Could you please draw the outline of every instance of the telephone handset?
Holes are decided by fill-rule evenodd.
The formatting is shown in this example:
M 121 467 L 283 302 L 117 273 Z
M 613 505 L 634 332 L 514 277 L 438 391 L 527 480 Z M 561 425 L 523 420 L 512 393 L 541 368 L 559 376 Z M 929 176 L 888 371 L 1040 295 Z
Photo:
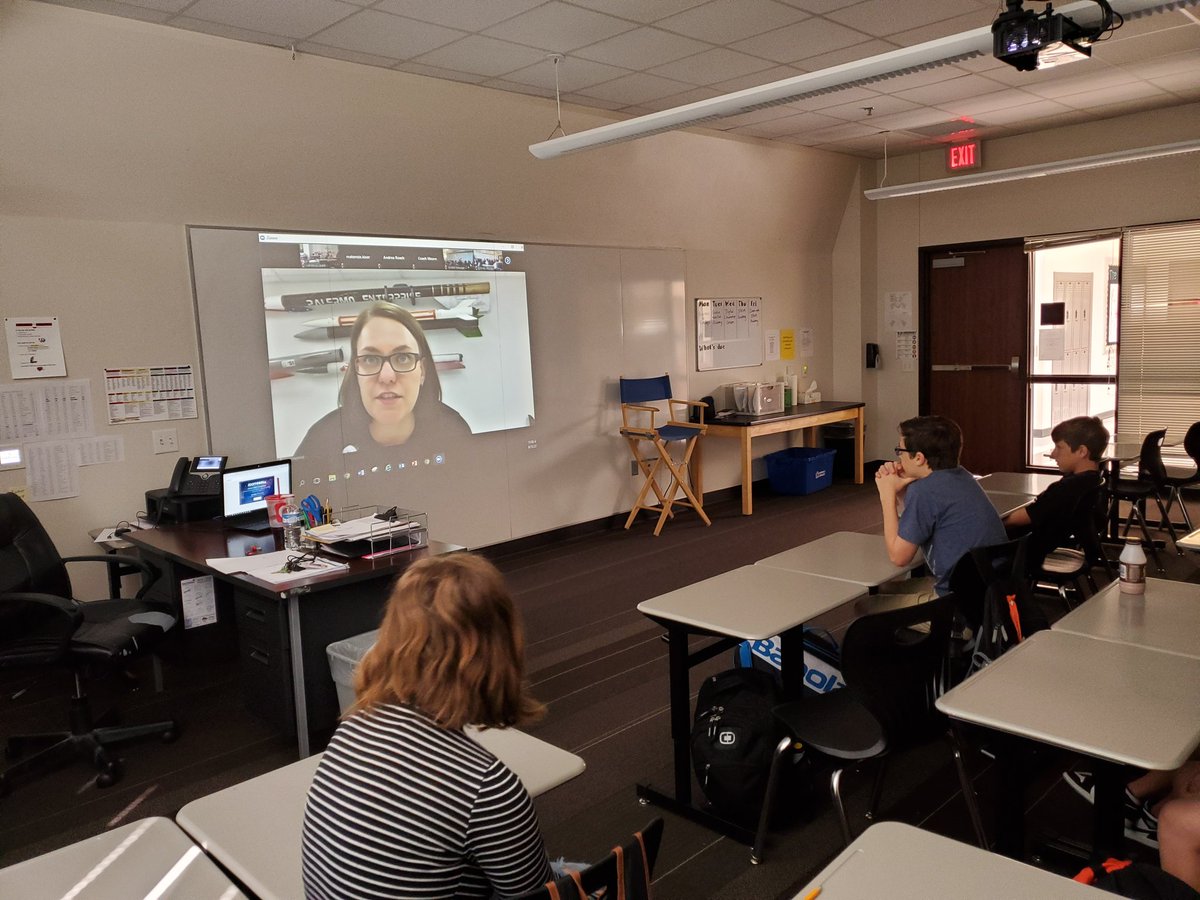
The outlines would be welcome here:
M 227 460 L 226 456 L 201 456 L 191 459 L 182 456 L 177 462 L 167 490 L 167 497 L 193 496 L 219 496 L 222 489 L 222 476 Z

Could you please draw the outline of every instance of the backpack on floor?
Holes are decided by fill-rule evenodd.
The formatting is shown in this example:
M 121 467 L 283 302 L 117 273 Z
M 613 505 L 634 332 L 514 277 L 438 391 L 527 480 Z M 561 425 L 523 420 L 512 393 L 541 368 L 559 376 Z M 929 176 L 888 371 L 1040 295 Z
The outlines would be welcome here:
M 1072 879 L 1092 886 L 1109 893 L 1134 900 L 1200 900 L 1200 894 L 1180 879 L 1155 866 L 1110 858 L 1099 865 L 1084 868 Z
M 751 668 L 727 670 L 707 678 L 700 688 L 691 738 L 691 755 L 697 780 L 715 812 L 737 822 L 750 824 L 756 820 L 764 798 L 773 754 L 781 733 L 771 710 L 782 700 L 776 678 L 766 672 Z
M 805 626 L 803 630 L 803 672 L 805 688 L 818 693 L 826 693 L 844 686 L 841 676 L 841 650 L 835 637 L 826 629 Z M 765 671 L 776 679 L 777 684 L 782 684 L 780 673 L 782 653 L 782 640 L 779 635 L 771 638 L 754 641 L 744 641 L 734 649 L 734 667 L 739 668 L 752 668 Z

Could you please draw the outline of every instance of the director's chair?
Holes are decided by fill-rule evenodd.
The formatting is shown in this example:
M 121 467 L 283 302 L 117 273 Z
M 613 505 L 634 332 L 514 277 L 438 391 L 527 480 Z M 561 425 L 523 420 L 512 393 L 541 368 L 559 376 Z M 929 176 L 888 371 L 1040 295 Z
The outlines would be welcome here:
M 669 374 L 657 377 L 634 379 L 620 378 L 620 397 L 622 405 L 622 436 L 626 439 L 638 468 L 645 478 L 625 525 L 626 529 L 630 528 L 640 510 L 659 510 L 659 518 L 653 533 L 658 536 L 668 517 L 673 517 L 672 506 L 678 504 L 692 507 L 707 526 L 712 523 L 703 508 L 702 501 L 692 490 L 689 464 L 696 442 L 708 430 L 703 421 L 705 403 L 672 399 Z M 676 410 L 681 408 L 685 411 L 690 407 L 699 407 L 699 423 L 675 420 Z M 672 477 L 665 491 L 658 483 L 657 478 L 664 465 Z M 657 454 L 653 461 L 643 455 L 643 442 L 650 442 Z M 678 458 L 673 457 L 668 445 L 683 442 L 683 448 Z M 669 421 L 659 427 L 655 423 L 657 415 L 666 412 Z M 658 507 L 645 502 L 652 490 L 659 503 Z M 647 404 L 667 401 L 666 411 Z M 681 489 L 686 499 L 675 499 Z M 631 419 L 639 419 L 641 424 L 631 423 Z

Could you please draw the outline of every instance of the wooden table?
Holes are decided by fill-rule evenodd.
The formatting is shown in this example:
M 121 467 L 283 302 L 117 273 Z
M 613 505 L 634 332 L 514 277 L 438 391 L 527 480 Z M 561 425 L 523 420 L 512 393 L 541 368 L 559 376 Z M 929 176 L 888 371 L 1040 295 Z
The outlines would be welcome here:
M 86 900 L 128 900 L 150 897 L 179 900 L 245 900 L 246 896 L 233 883 L 175 823 L 166 818 L 153 817 L 136 821 L 0 870 L 0 896 L 17 900 L 59 900 L 68 896 Z
M 848 581 L 873 591 L 880 585 L 904 575 L 925 563 L 919 549 L 912 562 L 905 566 L 895 566 L 889 559 L 882 536 L 852 532 L 837 532 L 772 556 L 759 560 L 756 565 Z
M 669 694 L 674 763 L 674 794 L 667 794 L 648 785 L 638 784 L 637 796 L 747 843 L 753 843 L 753 831 L 693 806 L 689 741 L 692 724 L 688 670 L 745 640 L 755 641 L 781 635 L 785 647 L 803 648 L 803 623 L 864 593 L 861 585 L 848 581 L 803 574 L 754 564 L 742 567 L 640 603 L 637 609 L 669 630 Z M 781 676 L 786 699 L 800 698 L 803 682 L 803 652 L 795 650 L 781 654 Z M 691 635 L 716 636 L 720 639 L 692 652 L 687 644 Z
M 819 889 L 820 900 L 864 900 L 869 897 L 884 900 L 927 900 L 968 896 L 974 900 L 1012 900 L 1016 898 L 1038 898 L 1042 900 L 1097 900 L 1108 895 L 1067 878 L 952 839 L 897 822 L 881 822 L 868 828 L 797 894 L 793 900 L 808 900 Z
M 706 435 L 697 442 L 692 459 L 693 486 L 698 497 L 703 494 L 703 447 L 707 438 L 735 438 L 739 440 L 742 493 L 742 511 L 744 515 L 752 515 L 752 442 L 755 437 L 799 431 L 807 432 L 802 437 L 802 446 L 814 446 L 816 442 L 816 428 L 822 425 L 842 421 L 855 422 L 855 484 L 863 483 L 865 404 L 861 402 L 824 401 L 817 403 L 788 407 L 782 412 L 758 416 L 736 413 L 723 416 L 706 422 Z
M 371 560 L 349 559 L 347 569 L 277 585 L 240 573 L 224 574 L 207 566 L 206 559 L 245 554 L 248 536 L 209 522 L 136 530 L 123 537 L 143 556 L 164 572 L 146 598 L 169 604 L 179 612 L 182 600 L 181 580 L 211 575 L 217 600 L 218 625 L 226 623 L 219 635 L 236 644 L 241 668 L 241 689 L 248 708 L 284 732 L 296 734 L 300 758 L 310 755 L 312 734 L 332 731 L 340 710 L 326 652 L 330 643 L 378 628 L 391 581 L 416 560 L 462 548 L 431 540 L 427 546 Z M 183 634 L 183 640 L 201 639 L 194 633 L 217 627 L 209 624 Z M 255 541 L 270 544 L 277 539 L 270 534 L 255 536 Z
M 1033 635 L 938 699 L 935 705 L 952 718 L 1092 756 L 1097 780 L 1094 850 L 1105 854 L 1118 850 L 1123 834 L 1122 805 L 1125 767 L 1170 770 L 1184 763 L 1200 743 L 1200 658 L 1051 629 Z M 1020 800 L 1023 784 L 1020 772 L 1002 773 L 1002 824 L 1000 837 L 1008 854 L 1020 854 L 1023 842 Z
M 1119 582 L 1113 582 L 1054 623 L 1052 629 L 1187 656 L 1200 657 L 1200 585 L 1147 577 L 1145 594 L 1126 594 L 1119 591 Z
M 308 790 L 322 754 L 315 755 L 190 802 L 177 813 L 177 823 L 260 900 L 295 900 L 304 896 L 301 866 L 301 831 Z M 467 732 L 517 774 L 532 797 L 544 792 L 584 772 L 585 764 L 580 757 L 515 729 L 472 731 Z

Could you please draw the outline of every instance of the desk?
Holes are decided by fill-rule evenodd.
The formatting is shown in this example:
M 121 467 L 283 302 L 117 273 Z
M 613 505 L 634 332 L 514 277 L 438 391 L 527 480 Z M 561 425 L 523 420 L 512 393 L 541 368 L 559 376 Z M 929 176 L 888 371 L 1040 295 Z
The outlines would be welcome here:
M 985 495 L 995 510 L 1002 518 L 1011 512 L 1027 505 L 1033 501 L 1035 495 L 1020 493 L 993 491 L 985 489 Z
M 307 792 L 322 754 L 315 755 L 190 802 L 176 814 L 180 826 L 260 900 L 295 900 L 304 896 L 301 867 L 301 832 Z M 580 774 L 585 768 L 582 758 L 515 729 L 475 731 L 467 732 L 517 774 L 533 797 Z
M 1186 656 L 1200 657 L 1200 585 L 1147 577 L 1145 594 L 1139 595 L 1120 593 L 1118 581 L 1112 583 L 1053 624 L 1052 629 L 1110 641 L 1115 641 Z
M 154 817 L 140 820 L 0 870 L 0 896 L 25 900 L 59 900 L 67 895 L 85 900 L 128 900 L 147 897 L 181 900 L 247 900 L 245 896 L 178 826 L 168 818 Z
M 1027 473 L 999 472 L 978 478 L 978 484 L 987 492 L 1001 492 L 1023 494 L 1034 496 L 1039 494 L 1052 484 L 1062 479 L 1060 473 Z
M 1097 785 L 1095 850 L 1106 854 L 1119 847 L 1122 836 L 1122 765 L 1146 769 L 1173 769 L 1185 762 L 1200 743 L 1200 659 L 1051 629 L 1035 634 L 936 700 L 936 707 L 953 718 L 1085 754 L 1096 760 Z M 1012 781 L 1001 785 L 1004 818 L 1001 837 L 1008 852 L 1020 852 L 1022 823 L 1020 805 L 1020 773 L 1012 773 Z
M 1010 900 L 1020 897 L 1044 900 L 1100 900 L 1104 893 L 1056 874 L 899 822 L 881 822 L 868 828 L 793 898 L 804 900 L 820 887 L 820 900 L 863 900 L 870 897 L 891 900 L 924 900 L 969 896 L 975 900 Z
M 920 550 L 908 566 L 894 566 L 888 557 L 882 536 L 850 532 L 838 532 L 758 561 L 756 565 L 847 581 L 871 590 L 924 564 Z
M 223 607 L 235 618 L 243 695 L 250 709 L 285 732 L 296 732 L 300 757 L 309 756 L 311 733 L 331 729 L 337 721 L 339 707 L 326 653 L 329 643 L 377 628 L 386 602 L 389 583 L 414 560 L 462 548 L 434 541 L 425 547 L 372 560 L 350 559 L 348 569 L 315 576 L 276 586 L 243 574 L 222 574 L 206 566 L 205 559 L 228 556 L 230 542 L 244 541 L 244 535 L 207 522 L 139 530 L 124 536 L 140 553 L 164 571 L 147 597 L 180 608 L 180 579 L 213 576 L 220 616 Z M 274 540 L 269 534 L 259 540 Z
M 709 438 L 735 438 L 739 440 L 742 490 L 742 511 L 744 515 L 752 515 L 752 441 L 755 437 L 810 429 L 808 436 L 802 436 L 802 446 L 812 446 L 815 442 L 815 427 L 841 421 L 853 421 L 855 425 L 855 484 L 863 484 L 863 442 L 865 419 L 865 404 L 834 401 L 823 402 L 789 407 L 784 412 L 759 416 L 736 413 L 706 422 L 707 430 L 704 438 L 697 442 L 692 461 L 695 491 L 698 497 L 703 494 L 703 468 L 702 457 L 705 440 Z
M 669 635 L 669 690 L 674 769 L 674 795 L 666 794 L 647 785 L 637 785 L 638 796 L 744 842 L 753 843 L 753 831 L 692 807 L 690 752 L 691 715 L 689 669 L 746 640 L 760 640 L 780 635 L 785 647 L 802 648 L 803 623 L 864 593 L 862 587 L 854 582 L 792 572 L 766 566 L 755 565 L 742 567 L 640 603 L 637 610 L 667 628 Z M 803 679 L 803 652 L 783 652 L 781 662 L 784 695 L 789 699 L 801 697 Z M 689 652 L 688 639 L 694 634 L 721 638 L 694 652 Z

